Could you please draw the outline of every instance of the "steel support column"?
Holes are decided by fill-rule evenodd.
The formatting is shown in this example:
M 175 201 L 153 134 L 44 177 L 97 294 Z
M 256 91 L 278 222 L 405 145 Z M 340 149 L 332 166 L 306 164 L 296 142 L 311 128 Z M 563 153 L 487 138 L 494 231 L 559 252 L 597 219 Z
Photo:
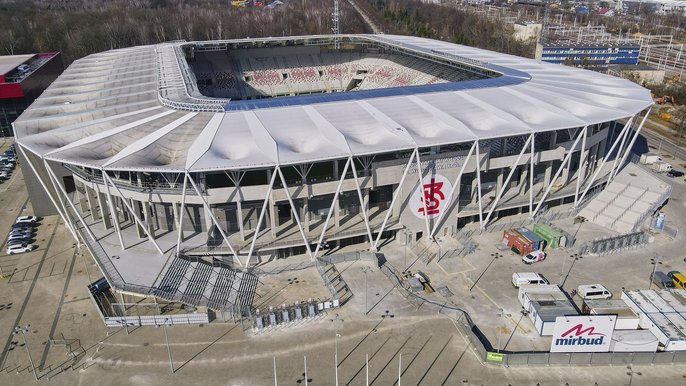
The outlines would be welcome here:
M 524 153 L 527 149 L 527 145 L 531 142 L 533 138 L 533 134 L 531 134 L 523 146 L 505 181 L 502 186 L 499 190 L 495 200 L 490 209 L 484 221 L 483 227 L 485 228 L 487 225 L 493 212 L 502 196 L 504 195 L 505 189 L 504 187 L 508 185 Z
M 185 174 L 187 179 L 191 184 L 194 190 L 198 196 L 201 200 L 204 208 L 206 212 L 210 217 L 212 221 L 217 228 L 229 248 L 237 261 L 241 263 L 240 259 L 232 245 L 230 243 L 226 234 L 218 221 L 213 213 L 209 204 L 202 195 L 190 174 L 186 170 Z
M 601 163 L 597 168 L 588 184 L 581 195 L 578 202 L 582 202 L 588 191 L 602 170 L 605 164 L 608 160 L 615 148 L 617 146 L 621 139 L 626 133 L 628 131 L 635 116 L 632 116 L 626 123 L 621 131 L 619 136 L 617 137 L 604 157 Z M 616 156 L 619 157 L 619 152 Z
M 475 140 L 468 153 L 466 158 L 463 163 L 448 196 L 449 198 L 449 207 L 453 199 L 453 195 L 457 189 L 459 193 L 459 187 L 461 179 L 467 164 L 469 161 L 477 145 L 478 141 L 479 140 Z M 430 237 L 433 237 L 438 228 L 442 221 L 444 216 L 447 211 L 442 211 L 439 215 L 431 231 Z M 458 196 L 458 206 L 459 204 L 459 194 Z
M 117 234 L 122 250 L 126 249 L 123 239 L 121 231 L 121 227 L 119 222 L 118 213 L 114 204 L 112 196 L 110 191 L 109 186 L 103 178 L 104 183 L 106 188 L 108 203 L 113 221 L 114 221 L 115 231 Z M 101 173 L 104 175 L 106 172 L 101 169 Z
M 397 189 L 394 193 L 392 200 L 383 222 L 378 232 L 377 237 L 375 241 L 372 249 L 377 251 L 379 241 L 384 230 L 391 213 L 393 207 L 399 195 L 402 186 L 408 173 L 410 167 L 413 162 L 414 152 L 419 151 L 415 148 L 412 155 L 410 156 L 407 164 L 405 168 Z
M 183 241 L 183 222 L 185 206 L 185 202 L 187 185 L 187 176 L 184 172 L 184 179 L 182 185 L 182 196 L 180 208 L 178 211 L 179 215 L 178 222 L 176 223 L 177 227 L 177 240 L 176 253 L 178 257 L 180 250 L 181 244 Z M 173 202 L 173 205 L 176 206 L 176 202 Z
M 418 148 L 415 150 L 415 155 L 417 163 L 418 179 L 418 189 L 420 196 L 423 196 L 423 172 L 420 158 Z M 426 230 L 429 240 L 433 240 L 431 233 L 431 230 L 429 222 L 429 217 L 427 204 L 426 199 L 422 199 L 423 206 L 424 210 L 424 218 L 425 222 Z
M 576 148 L 579 141 L 586 133 L 588 125 L 584 127 L 577 136 L 576 140 L 574 142 L 570 148 L 562 163 L 555 174 L 550 183 L 546 189 L 541 199 L 537 205 L 534 211 L 530 213 L 530 217 L 532 220 L 547 197 L 553 185 L 566 165 L 570 160 L 573 153 Z
M 617 167 L 617 168 L 611 176 L 610 181 L 614 178 L 625 161 L 642 129 L 652 109 L 652 105 L 646 113 L 627 147 L 624 151 L 624 153 Z
M 361 191 L 361 187 L 359 183 L 354 160 L 351 155 L 351 163 L 356 189 L 360 203 L 360 207 L 363 215 L 363 219 L 365 223 L 366 228 L 370 247 L 370 249 L 374 247 L 373 241 L 374 243 L 373 237 L 371 232 L 371 228 L 367 214 L 367 210 L 366 210 L 363 196 Z
M 575 209 L 577 206 L 580 186 L 585 174 L 585 165 L 584 154 L 586 150 L 586 143 L 587 133 L 584 133 L 582 140 L 582 142 L 579 159 L 579 167 L 577 173 L 577 178 L 574 199 L 575 197 L 574 205 Z
M 343 170 L 342 176 L 339 180 L 336 191 L 332 200 L 329 211 L 326 218 L 323 228 L 314 252 L 314 256 L 316 257 L 325 236 L 330 219 L 334 209 L 339 210 L 335 207 L 337 207 L 337 203 L 338 199 L 347 170 L 352 160 L 351 156 L 346 163 Z
M 483 218 L 482 195 L 481 191 L 481 187 L 480 166 L 481 168 L 479 145 L 477 139 L 476 154 L 476 169 L 477 185 L 477 189 L 478 207 L 480 228 L 484 230 Z
M 148 239 L 155 247 L 158 251 L 160 255 L 164 255 L 164 253 L 161 249 L 157 243 L 152 237 L 143 223 L 133 209 L 126 201 L 127 201 L 124 196 L 121 192 L 116 186 L 109 176 L 103 170 L 103 180 L 107 186 L 107 180 L 110 183 L 117 193 L 122 199 L 121 200 L 127 209 L 131 214 L 138 225 L 141 226 L 148 237 Z
M 284 177 L 280 167 L 277 167 L 276 170 L 277 170 L 284 189 L 290 205 L 291 209 L 304 242 L 307 251 L 310 256 L 313 262 L 315 258 L 312 252 L 310 247 L 309 242 L 303 229 L 298 212 L 295 207 L 290 193 Z
M 256 242 L 258 236 L 260 231 L 260 227 L 266 211 L 266 208 L 270 201 L 270 197 L 272 193 L 274 183 L 276 179 L 277 173 L 275 168 L 271 176 L 271 180 L 264 200 L 262 208 L 260 212 L 251 244 L 246 262 L 246 267 L 252 257 L 252 253 L 253 253 Z
M 535 166 L 534 162 L 535 150 L 535 135 L 536 134 L 532 133 L 532 139 L 530 143 L 530 159 L 529 166 L 530 164 L 529 175 L 529 213 L 531 213 L 533 209 L 534 187 L 534 180 Z
M 97 242 L 97 239 L 92 232 L 85 222 L 83 218 L 78 211 L 75 205 L 69 200 L 67 192 L 59 182 L 56 176 L 46 161 L 44 159 L 45 166 L 48 173 L 49 177 L 53 179 L 52 182 L 57 194 L 62 193 L 65 199 L 75 213 L 79 220 L 83 225 L 90 238 L 95 242 Z

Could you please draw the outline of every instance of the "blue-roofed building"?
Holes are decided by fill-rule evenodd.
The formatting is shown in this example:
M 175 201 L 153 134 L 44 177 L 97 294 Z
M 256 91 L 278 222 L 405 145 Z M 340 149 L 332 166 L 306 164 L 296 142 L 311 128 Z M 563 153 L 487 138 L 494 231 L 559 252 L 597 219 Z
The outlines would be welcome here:
M 551 63 L 565 64 L 579 66 L 590 69 L 599 70 L 604 70 L 609 65 L 619 64 L 634 65 L 638 64 L 640 49 L 639 45 L 628 43 L 624 44 L 620 44 L 553 42 L 545 42 L 537 45 L 536 55 L 536 59 Z

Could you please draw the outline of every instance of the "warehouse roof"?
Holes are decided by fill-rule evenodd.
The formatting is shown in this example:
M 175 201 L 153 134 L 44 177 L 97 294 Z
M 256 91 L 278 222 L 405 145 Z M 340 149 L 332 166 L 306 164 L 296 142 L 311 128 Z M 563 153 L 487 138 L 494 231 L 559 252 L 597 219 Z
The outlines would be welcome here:
M 185 43 L 172 43 L 107 51 L 75 61 L 14 124 L 18 142 L 31 151 L 48 159 L 95 168 L 148 171 L 203 171 L 254 168 L 302 163 L 410 149 L 584 126 L 634 115 L 653 104 L 649 91 L 628 81 L 597 73 L 434 40 L 403 36 L 381 35 L 343 35 L 349 39 L 366 40 L 395 49 L 435 56 L 484 69 L 499 75 L 483 79 L 447 83 L 305 96 L 239 101 L 199 98 L 191 91 L 187 63 L 176 54 Z M 269 38 L 276 42 L 291 38 Z

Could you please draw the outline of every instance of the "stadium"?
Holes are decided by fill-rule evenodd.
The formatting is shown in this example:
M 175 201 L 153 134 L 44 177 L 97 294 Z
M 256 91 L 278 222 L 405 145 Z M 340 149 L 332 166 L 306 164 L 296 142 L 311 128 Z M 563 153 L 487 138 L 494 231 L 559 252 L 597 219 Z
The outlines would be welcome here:
M 35 214 L 60 213 L 76 241 L 87 246 L 111 286 L 117 290 L 221 310 L 249 309 L 251 287 L 257 282 L 252 269 L 303 254 L 312 261 L 342 248 L 380 252 L 388 242 L 427 243 L 437 237 L 452 237 L 466 224 L 477 223 L 484 229 L 499 218 L 525 213 L 534 218 L 548 207 L 563 204 L 582 205 L 592 191 L 603 188 L 625 162 L 653 102 L 649 91 L 628 81 L 588 71 L 422 38 L 386 35 L 335 35 L 172 43 L 107 51 L 75 61 L 13 125 Z M 203 259 L 212 261 L 212 266 L 198 266 Z

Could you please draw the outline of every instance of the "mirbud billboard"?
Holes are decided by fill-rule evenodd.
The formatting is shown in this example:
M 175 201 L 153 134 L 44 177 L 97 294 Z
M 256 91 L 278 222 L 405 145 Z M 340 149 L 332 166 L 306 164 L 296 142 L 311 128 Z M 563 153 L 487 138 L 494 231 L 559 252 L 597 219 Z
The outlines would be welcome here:
M 608 352 L 616 320 L 616 316 L 612 315 L 595 315 L 593 316 L 565 316 L 557 317 L 553 333 L 550 352 Z

